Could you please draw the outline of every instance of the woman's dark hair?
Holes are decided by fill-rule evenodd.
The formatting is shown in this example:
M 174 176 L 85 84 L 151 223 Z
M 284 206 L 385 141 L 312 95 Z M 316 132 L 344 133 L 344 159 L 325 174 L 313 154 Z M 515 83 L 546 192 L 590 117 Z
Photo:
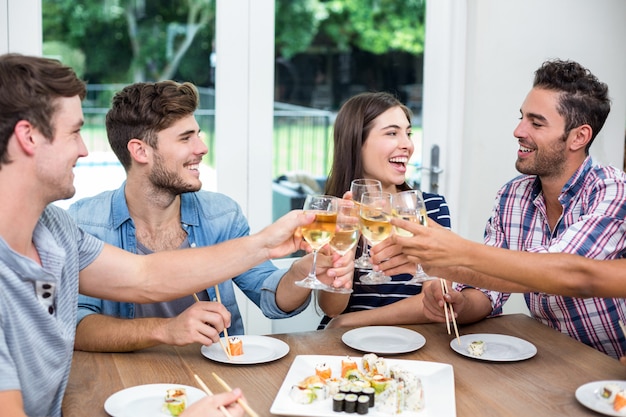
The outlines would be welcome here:
M 334 141 L 334 152 L 333 161 L 325 189 L 326 194 L 340 197 L 350 189 L 351 181 L 358 178 L 363 178 L 364 172 L 361 150 L 372 128 L 374 120 L 380 115 L 391 108 L 400 107 L 410 123 L 412 116 L 411 111 L 394 96 L 385 92 L 366 92 L 352 97 L 344 103 L 337 115 L 334 125 L 333 137 Z M 411 188 L 405 183 L 399 186 L 399 190 L 405 190 Z

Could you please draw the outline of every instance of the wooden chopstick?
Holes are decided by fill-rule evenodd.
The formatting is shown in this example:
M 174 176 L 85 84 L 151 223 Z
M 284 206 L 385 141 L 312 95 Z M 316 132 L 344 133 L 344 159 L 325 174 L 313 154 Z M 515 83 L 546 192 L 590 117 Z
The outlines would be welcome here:
M 450 315 L 455 333 L 458 345 L 461 346 L 461 343 L 459 334 L 454 312 L 452 304 L 446 302 L 445 305 L 448 307 L 450 311 Z M 448 289 L 446 281 L 443 279 L 441 279 L 443 291 L 445 295 L 446 294 L 448 293 Z M 448 323 L 448 334 L 450 334 L 450 329 Z M 447 309 L 446 312 L 446 321 L 448 320 L 447 315 Z
M 251 417 L 259 417 L 259 415 L 244 401 L 240 398 L 237 401 Z M 212 372 L 213 377 L 216 379 L 219 384 L 223 386 L 226 390 L 231 391 L 232 391 L 232 388 L 214 372 Z
M 448 310 L 448 303 L 444 301 L 444 305 L 443 309 L 444 309 L 446 325 L 448 334 L 451 334 L 451 330 L 450 325 Z M 440 284 L 442 292 L 445 295 L 447 293 L 446 288 L 444 283 L 444 279 L 440 279 Z
M 232 360 L 232 353 L 230 349 L 230 345 L 228 341 L 229 339 L 227 328 L 223 328 L 225 329 L 223 330 L 225 338 L 227 342 L 226 347 L 222 342 L 222 347 L 224 348 L 225 346 L 226 349 L 226 354 L 229 360 Z M 218 285 L 215 285 L 214 287 L 216 295 L 217 300 L 221 305 L 221 298 L 219 289 Z M 220 341 L 221 343 L 221 338 Z
M 200 377 L 196 374 L 194 374 L 194 376 L 197 382 L 205 392 L 207 395 L 212 396 L 214 395 L 208 387 Z M 227 409 L 222 405 L 220 405 L 219 408 L 226 417 L 233 417 Z
M 621 319 L 618 321 L 621 329 L 625 336 L 626 336 L 626 326 L 624 322 Z
M 226 355 L 229 360 L 232 360 L 232 356 L 229 349 L 224 343 L 221 337 L 219 340 L 220 344 Z M 196 302 L 200 302 L 200 301 L 196 293 L 193 293 L 193 296 Z M 216 285 L 215 287 L 218 299 L 221 303 L 218 290 Z M 224 328 L 224 332 L 227 339 L 228 337 L 226 331 Z

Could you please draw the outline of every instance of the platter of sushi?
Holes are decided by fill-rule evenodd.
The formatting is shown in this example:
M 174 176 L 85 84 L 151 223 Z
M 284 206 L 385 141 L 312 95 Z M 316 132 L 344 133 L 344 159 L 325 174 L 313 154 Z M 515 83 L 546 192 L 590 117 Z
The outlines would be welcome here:
M 612 380 L 598 381 L 588 383 L 581 386 L 575 392 L 576 399 L 583 405 L 590 409 L 602 414 L 610 416 L 626 416 L 626 381 Z
M 289 345 L 282 341 L 273 337 L 254 335 L 243 335 L 229 338 L 222 338 L 222 344 L 231 346 L 231 352 L 234 352 L 233 347 L 233 339 L 236 339 L 237 353 L 229 358 L 224 351 L 220 343 L 215 343 L 209 346 L 202 346 L 201 351 L 202 355 L 214 361 L 223 363 L 244 365 L 270 362 L 284 357 L 289 351 Z
M 391 359 L 380 357 L 373 353 L 368 353 L 358 357 L 319 355 L 297 355 L 284 380 L 270 409 L 271 414 L 289 416 L 332 417 L 348 413 L 365 414 L 375 417 L 386 417 L 400 414 L 405 417 L 456 417 L 456 412 L 453 368 L 449 364 L 422 361 Z

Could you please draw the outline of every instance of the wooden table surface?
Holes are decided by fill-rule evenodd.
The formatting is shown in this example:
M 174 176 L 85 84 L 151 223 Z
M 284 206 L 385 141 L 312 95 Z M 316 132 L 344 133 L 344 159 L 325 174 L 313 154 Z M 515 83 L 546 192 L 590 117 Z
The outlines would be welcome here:
M 530 359 L 517 362 L 489 362 L 468 358 L 453 351 L 449 346 L 453 336 L 448 335 L 444 324 L 437 324 L 402 326 L 417 331 L 426 338 L 426 345 L 412 353 L 384 356 L 389 358 L 439 362 L 453 365 L 457 417 L 490 416 L 600 416 L 594 412 L 579 404 L 574 395 L 579 386 L 588 382 L 613 379 L 626 380 L 626 368 L 617 361 L 521 314 L 514 314 L 459 327 L 460 334 L 481 333 L 505 334 L 520 337 L 534 344 L 539 352 Z M 250 365 L 232 365 L 211 361 L 201 354 L 199 344 L 182 347 L 161 346 L 133 353 L 119 354 L 75 352 L 70 378 L 63 404 L 64 417 L 93 417 L 108 416 L 102 405 L 109 396 L 122 389 L 142 384 L 165 383 L 197 386 L 192 374 L 197 373 L 213 392 L 222 392 L 223 388 L 210 375 L 214 371 L 232 387 L 241 387 L 248 401 L 260 415 L 267 416 L 277 393 L 296 355 L 350 355 L 357 358 L 364 354 L 342 343 L 341 337 L 348 329 L 331 330 L 272 335 L 290 345 L 290 351 L 285 357 L 270 363 Z

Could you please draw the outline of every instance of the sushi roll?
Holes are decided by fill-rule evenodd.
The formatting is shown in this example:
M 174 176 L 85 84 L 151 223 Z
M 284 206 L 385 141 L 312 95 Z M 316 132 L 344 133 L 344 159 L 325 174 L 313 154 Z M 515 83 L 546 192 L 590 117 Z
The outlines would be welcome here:
M 374 388 L 376 394 L 379 394 L 384 391 L 387 387 L 389 383 L 390 379 L 382 375 L 375 375 L 370 381 L 372 388 Z
M 329 365 L 325 363 L 321 363 L 316 366 L 315 370 L 315 374 L 319 376 L 322 380 L 327 380 L 332 377 L 330 376 L 332 375 L 332 371 Z
M 600 393 L 600 397 L 605 400 L 611 403 L 613 403 L 616 395 L 621 389 L 621 388 L 618 384 L 612 383 L 610 383 L 605 385 Z
M 362 365 L 363 371 L 367 374 L 376 374 L 375 368 L 375 364 L 378 358 L 379 357 L 375 354 L 373 353 L 369 353 L 362 356 Z
M 366 414 L 368 413 L 369 409 L 369 397 L 366 395 L 359 395 L 357 399 L 356 409 L 356 413 L 361 415 Z
M 290 390 L 289 397 L 295 402 L 299 404 L 310 404 L 314 402 L 317 398 L 316 394 L 313 389 L 307 387 L 303 387 L 298 385 L 293 385 Z
M 358 397 L 356 394 L 349 394 L 345 396 L 344 403 L 344 411 L 347 413 L 354 413 L 356 412 L 356 408 Z
M 484 341 L 483 341 L 477 340 L 479 341 L 472 341 L 468 346 L 468 353 L 473 356 L 478 356 L 478 357 L 482 356 L 484 352 L 486 347 Z
M 333 411 L 336 412 L 340 412 L 344 410 L 344 406 L 345 398 L 346 394 L 342 393 L 338 393 L 333 396 Z
M 241 338 L 235 336 L 233 337 L 229 337 L 228 339 L 228 343 L 231 357 L 232 356 L 238 356 L 243 355 L 244 351 L 243 350 L 243 342 Z
M 184 388 L 173 388 L 167 390 L 162 408 L 162 411 L 169 414 L 173 416 L 178 416 L 185 410 L 187 403 L 187 397 L 186 392 Z
M 615 394 L 615 397 L 613 405 L 614 410 L 619 413 L 626 411 L 626 390 L 621 390 Z
M 347 378 L 347 375 L 349 371 L 358 371 L 358 367 L 356 361 L 354 361 L 351 357 L 347 356 L 346 358 L 342 359 L 341 366 L 341 377 L 343 378 Z

